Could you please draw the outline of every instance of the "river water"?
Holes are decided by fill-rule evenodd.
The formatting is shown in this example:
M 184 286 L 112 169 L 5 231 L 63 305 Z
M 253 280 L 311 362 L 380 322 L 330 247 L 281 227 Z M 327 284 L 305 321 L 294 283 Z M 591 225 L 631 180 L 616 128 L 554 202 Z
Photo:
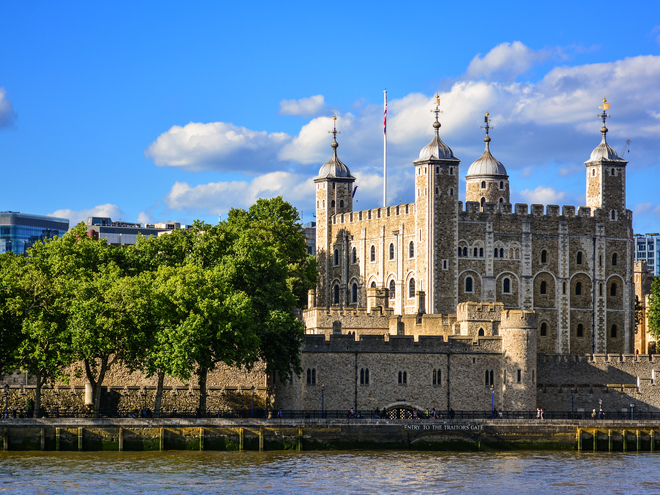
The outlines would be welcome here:
M 395 493 L 410 494 L 459 493 L 551 493 L 555 494 L 660 493 L 660 454 L 634 453 L 517 452 L 513 453 L 474 453 L 386 452 L 353 451 L 347 452 L 166 452 L 152 453 L 124 452 L 67 453 L 63 452 L 0 452 L 0 493 L 41 494 L 157 494 L 228 494 L 239 493 L 272 494 L 288 493 L 357 494 Z

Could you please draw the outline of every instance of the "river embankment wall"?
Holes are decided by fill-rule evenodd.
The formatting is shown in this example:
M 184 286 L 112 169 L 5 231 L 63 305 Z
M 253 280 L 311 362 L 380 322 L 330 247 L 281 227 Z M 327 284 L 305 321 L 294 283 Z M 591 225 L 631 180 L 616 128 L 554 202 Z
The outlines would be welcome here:
M 378 449 L 475 451 L 484 450 L 575 450 L 656 451 L 660 446 L 655 433 L 660 431 L 660 421 L 524 420 L 385 420 L 318 419 L 314 420 L 206 419 L 99 419 L 46 418 L 42 419 L 0 419 L 3 449 L 7 451 L 37 450 L 52 451 L 126 451 L 205 450 L 235 451 L 246 450 L 325 450 Z

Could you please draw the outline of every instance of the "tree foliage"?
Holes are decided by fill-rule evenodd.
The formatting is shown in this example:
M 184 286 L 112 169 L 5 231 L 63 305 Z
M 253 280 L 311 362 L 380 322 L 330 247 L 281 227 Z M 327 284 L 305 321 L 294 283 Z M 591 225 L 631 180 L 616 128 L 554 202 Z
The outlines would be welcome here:
M 149 238 L 140 236 L 135 246 L 115 247 L 88 235 L 82 223 L 62 237 L 35 244 L 26 256 L 0 255 L 0 317 L 1 329 L 0 372 L 20 368 L 38 378 L 38 390 L 47 382 L 63 378 L 62 369 L 74 361 L 81 363 L 85 377 L 92 384 L 95 416 L 100 410 L 101 388 L 106 375 L 115 363 L 158 377 L 157 409 L 159 405 L 164 375 L 186 380 L 197 375 L 201 389 L 199 409 L 204 413 L 206 396 L 206 377 L 219 363 L 250 369 L 258 359 L 266 363 L 267 374 L 300 372 L 300 347 L 304 333 L 302 324 L 294 315 L 294 308 L 304 306 L 307 291 L 316 285 L 316 267 L 314 259 L 308 255 L 297 211 L 280 197 L 269 200 L 260 200 L 248 210 L 231 209 L 226 221 L 214 226 L 198 221 L 189 229 Z
M 649 298 L 649 308 L 647 312 L 649 327 L 648 332 L 658 341 L 660 341 L 660 277 L 654 277 L 651 288 L 651 294 Z

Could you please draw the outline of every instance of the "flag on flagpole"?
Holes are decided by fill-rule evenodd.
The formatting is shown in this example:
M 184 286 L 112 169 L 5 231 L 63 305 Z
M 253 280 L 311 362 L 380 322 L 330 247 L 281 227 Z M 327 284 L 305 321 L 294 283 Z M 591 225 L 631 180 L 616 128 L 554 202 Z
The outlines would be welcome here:
M 387 113 L 387 97 L 385 93 L 385 97 L 384 116 L 384 135 L 386 135 L 386 131 Z

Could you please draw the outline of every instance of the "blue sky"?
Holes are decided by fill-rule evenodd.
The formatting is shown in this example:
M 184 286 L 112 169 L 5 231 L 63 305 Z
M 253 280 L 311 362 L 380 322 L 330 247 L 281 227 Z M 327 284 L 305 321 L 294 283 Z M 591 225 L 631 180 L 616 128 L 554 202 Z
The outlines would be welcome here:
M 627 207 L 633 210 L 635 232 L 660 232 L 660 41 L 660 5 L 657 1 L 621 2 L 411 2 L 251 3 L 233 2 L 3 2 L 0 33 L 0 159 L 5 184 L 0 209 L 70 217 L 74 222 L 94 213 L 128 221 L 215 221 L 231 207 L 247 207 L 259 197 L 282 195 L 312 220 L 314 193 L 312 179 L 331 153 L 332 114 L 338 115 L 339 155 L 358 179 L 357 209 L 376 207 L 382 203 L 382 91 L 387 87 L 389 100 L 388 141 L 388 204 L 413 201 L 412 161 L 432 136 L 432 95 L 439 90 L 443 107 L 441 136 L 461 161 L 461 175 L 483 152 L 483 112 L 490 110 L 493 125 L 491 151 L 509 170 L 513 202 L 584 205 L 584 163 L 600 140 L 598 113 L 603 95 L 611 102 L 608 141 L 619 152 L 630 137 Z

